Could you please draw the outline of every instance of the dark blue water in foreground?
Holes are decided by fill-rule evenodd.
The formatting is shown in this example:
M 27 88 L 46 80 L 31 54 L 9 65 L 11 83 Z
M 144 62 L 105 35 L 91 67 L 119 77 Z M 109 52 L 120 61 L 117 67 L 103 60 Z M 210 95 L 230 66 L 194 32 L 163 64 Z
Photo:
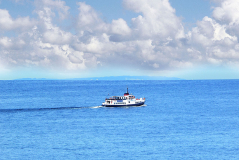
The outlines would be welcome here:
M 58 160 L 73 159 L 146 159 L 171 160 L 194 159 L 209 160 L 214 159 L 218 160 L 222 159 L 235 160 L 239 160 L 239 80 L 207 80 L 203 81 L 0 81 L 0 160 L 17 159 L 54 159 Z M 134 94 L 137 97 L 145 97 L 147 106 L 139 107 L 130 107 L 112 108 L 98 107 L 108 95 L 122 95 L 126 90 L 127 85 L 129 88 L 129 92 Z

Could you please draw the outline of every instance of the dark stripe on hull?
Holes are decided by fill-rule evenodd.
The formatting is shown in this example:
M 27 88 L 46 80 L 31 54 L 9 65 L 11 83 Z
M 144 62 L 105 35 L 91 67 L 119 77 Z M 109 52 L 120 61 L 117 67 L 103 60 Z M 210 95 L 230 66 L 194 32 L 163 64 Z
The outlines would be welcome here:
M 142 103 L 133 104 L 123 105 L 103 105 L 101 106 L 108 107 L 121 107 L 134 106 L 140 106 L 144 104 L 144 102 L 140 102 Z

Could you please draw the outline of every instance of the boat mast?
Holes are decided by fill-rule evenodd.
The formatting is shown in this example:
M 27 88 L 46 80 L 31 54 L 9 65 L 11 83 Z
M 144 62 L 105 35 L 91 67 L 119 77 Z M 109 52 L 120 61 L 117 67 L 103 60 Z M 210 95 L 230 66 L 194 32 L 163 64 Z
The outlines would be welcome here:
M 129 95 L 128 91 L 128 87 L 127 86 L 127 91 L 128 92 L 124 93 L 124 97 L 125 96 Z

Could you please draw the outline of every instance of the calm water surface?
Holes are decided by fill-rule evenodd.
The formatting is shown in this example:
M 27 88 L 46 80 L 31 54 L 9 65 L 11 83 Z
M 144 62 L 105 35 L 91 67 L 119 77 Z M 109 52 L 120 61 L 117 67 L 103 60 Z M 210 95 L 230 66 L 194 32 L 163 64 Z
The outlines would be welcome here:
M 200 159 L 205 160 L 218 159 L 239 160 L 239 80 L 206 80 L 204 81 L 0 81 L 0 160 L 18 159 L 106 159 L 171 159 L 175 160 L 188 159 Z M 134 94 L 137 98 L 142 97 L 146 97 L 146 106 L 140 107 L 128 107 L 113 108 L 99 107 L 107 96 L 122 95 L 128 86 L 129 92 Z

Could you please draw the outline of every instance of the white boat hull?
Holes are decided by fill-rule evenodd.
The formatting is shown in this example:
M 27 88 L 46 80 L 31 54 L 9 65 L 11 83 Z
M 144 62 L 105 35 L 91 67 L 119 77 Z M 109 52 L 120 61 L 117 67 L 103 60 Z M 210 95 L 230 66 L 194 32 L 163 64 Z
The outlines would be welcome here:
M 108 107 L 121 107 L 134 106 L 140 106 L 144 105 L 144 102 L 140 102 L 142 103 L 134 104 L 129 104 L 125 105 L 127 104 L 123 105 L 124 104 L 120 105 L 103 105 L 101 106 Z
M 146 100 L 142 98 L 138 100 L 134 99 L 130 100 L 113 100 L 107 99 L 103 104 L 102 102 L 102 106 L 109 107 L 116 107 L 131 106 L 139 106 L 144 105 L 145 101 Z

